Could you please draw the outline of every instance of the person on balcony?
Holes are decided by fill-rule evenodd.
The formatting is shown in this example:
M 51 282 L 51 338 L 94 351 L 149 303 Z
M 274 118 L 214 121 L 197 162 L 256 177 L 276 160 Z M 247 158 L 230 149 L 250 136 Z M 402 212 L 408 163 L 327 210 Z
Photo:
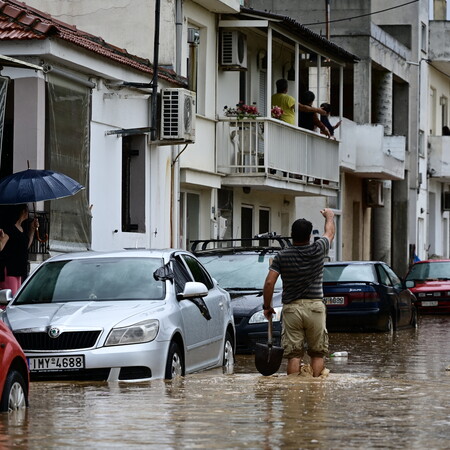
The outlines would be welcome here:
M 287 94 L 288 88 L 288 81 L 285 79 L 280 79 L 276 81 L 276 85 L 277 93 L 272 95 L 272 108 L 276 106 L 282 109 L 283 113 L 279 119 L 283 121 L 290 124 L 295 125 L 295 98 Z M 298 103 L 298 107 L 299 111 L 320 114 L 325 114 L 324 110 L 320 108 L 316 108 L 305 104 L 302 102 Z
M 329 131 L 325 125 L 320 121 L 318 114 L 325 115 L 326 113 L 323 109 L 319 108 L 314 108 L 316 111 L 308 111 L 300 110 L 299 115 L 299 126 L 306 129 L 313 131 L 317 128 L 319 128 L 322 134 L 326 135 L 327 137 L 331 136 Z M 311 91 L 307 91 L 302 94 L 300 99 L 301 103 L 308 106 L 312 108 L 312 104 L 315 99 L 315 94 Z M 317 113 L 317 110 L 319 110 L 322 112 Z
M 331 111 L 331 105 L 328 103 L 323 103 L 319 106 L 324 110 L 325 110 L 327 114 L 325 115 L 321 115 L 320 117 L 320 121 L 326 126 L 330 133 L 330 137 L 334 138 L 334 132 L 341 124 L 341 120 L 338 121 L 334 126 L 330 123 L 329 119 Z
M 32 243 L 36 229 L 40 226 L 36 217 L 31 223 L 27 231 L 23 229 L 23 223 L 28 220 L 28 206 L 25 204 L 3 206 L 0 213 L 3 238 L 1 238 L 3 247 L 0 253 L 0 289 L 11 289 L 13 296 L 15 294 L 28 274 L 28 250 Z

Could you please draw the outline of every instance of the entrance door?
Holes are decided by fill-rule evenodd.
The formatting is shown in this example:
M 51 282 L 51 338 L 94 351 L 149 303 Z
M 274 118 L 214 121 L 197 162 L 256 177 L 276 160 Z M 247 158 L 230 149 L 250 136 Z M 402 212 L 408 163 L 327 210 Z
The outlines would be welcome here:
M 241 238 L 253 238 L 253 208 L 250 206 L 242 206 L 241 209 Z

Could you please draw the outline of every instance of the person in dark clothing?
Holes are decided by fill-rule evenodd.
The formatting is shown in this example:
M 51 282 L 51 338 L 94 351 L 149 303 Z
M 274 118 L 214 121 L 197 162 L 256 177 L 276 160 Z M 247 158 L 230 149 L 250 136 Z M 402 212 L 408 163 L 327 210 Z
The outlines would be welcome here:
M 325 110 L 327 114 L 325 115 L 321 115 L 320 117 L 320 121 L 326 126 L 330 133 L 330 137 L 334 137 L 334 131 L 341 125 L 341 121 L 338 121 L 334 126 L 330 123 L 329 118 L 331 111 L 331 105 L 328 103 L 323 103 L 319 106 L 324 110 Z
M 330 137 L 330 133 L 324 124 L 320 120 L 318 114 L 314 112 L 299 111 L 299 126 L 306 129 L 313 131 L 318 127 L 324 135 Z M 315 98 L 315 94 L 310 91 L 306 91 L 301 95 L 300 100 L 301 103 L 308 106 L 312 106 Z
M 28 250 L 33 240 L 35 232 L 39 225 L 36 217 L 30 224 L 26 232 L 23 225 L 28 219 L 28 207 L 25 203 L 19 205 L 10 205 L 2 207 L 0 213 L 2 232 L 0 236 L 3 247 L 0 252 L 0 289 L 11 289 L 14 296 L 21 285 L 23 280 L 28 274 Z

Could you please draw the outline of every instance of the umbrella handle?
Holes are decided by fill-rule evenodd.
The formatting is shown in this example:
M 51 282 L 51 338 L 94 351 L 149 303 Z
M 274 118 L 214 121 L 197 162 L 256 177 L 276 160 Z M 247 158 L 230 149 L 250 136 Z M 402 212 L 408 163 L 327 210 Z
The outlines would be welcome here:
M 268 345 L 271 346 L 272 344 L 272 315 L 270 315 L 270 317 L 268 319 Z
M 41 243 L 47 242 L 48 240 L 48 234 L 46 233 L 44 238 L 40 238 L 39 234 L 39 230 L 37 229 L 36 228 L 35 232 L 37 240 Z

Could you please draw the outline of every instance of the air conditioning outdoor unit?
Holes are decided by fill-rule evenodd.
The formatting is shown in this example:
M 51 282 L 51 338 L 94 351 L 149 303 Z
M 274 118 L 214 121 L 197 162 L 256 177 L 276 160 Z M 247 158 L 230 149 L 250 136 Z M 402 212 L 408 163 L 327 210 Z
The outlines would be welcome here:
M 383 183 L 382 181 L 378 180 L 366 180 L 366 205 L 369 207 L 384 207 Z
M 224 70 L 247 70 L 247 48 L 246 35 L 239 31 L 233 30 L 223 30 L 221 33 L 221 68 Z
M 161 123 L 160 140 L 168 140 L 188 142 L 195 142 L 196 93 L 180 88 L 169 88 L 161 90 Z

